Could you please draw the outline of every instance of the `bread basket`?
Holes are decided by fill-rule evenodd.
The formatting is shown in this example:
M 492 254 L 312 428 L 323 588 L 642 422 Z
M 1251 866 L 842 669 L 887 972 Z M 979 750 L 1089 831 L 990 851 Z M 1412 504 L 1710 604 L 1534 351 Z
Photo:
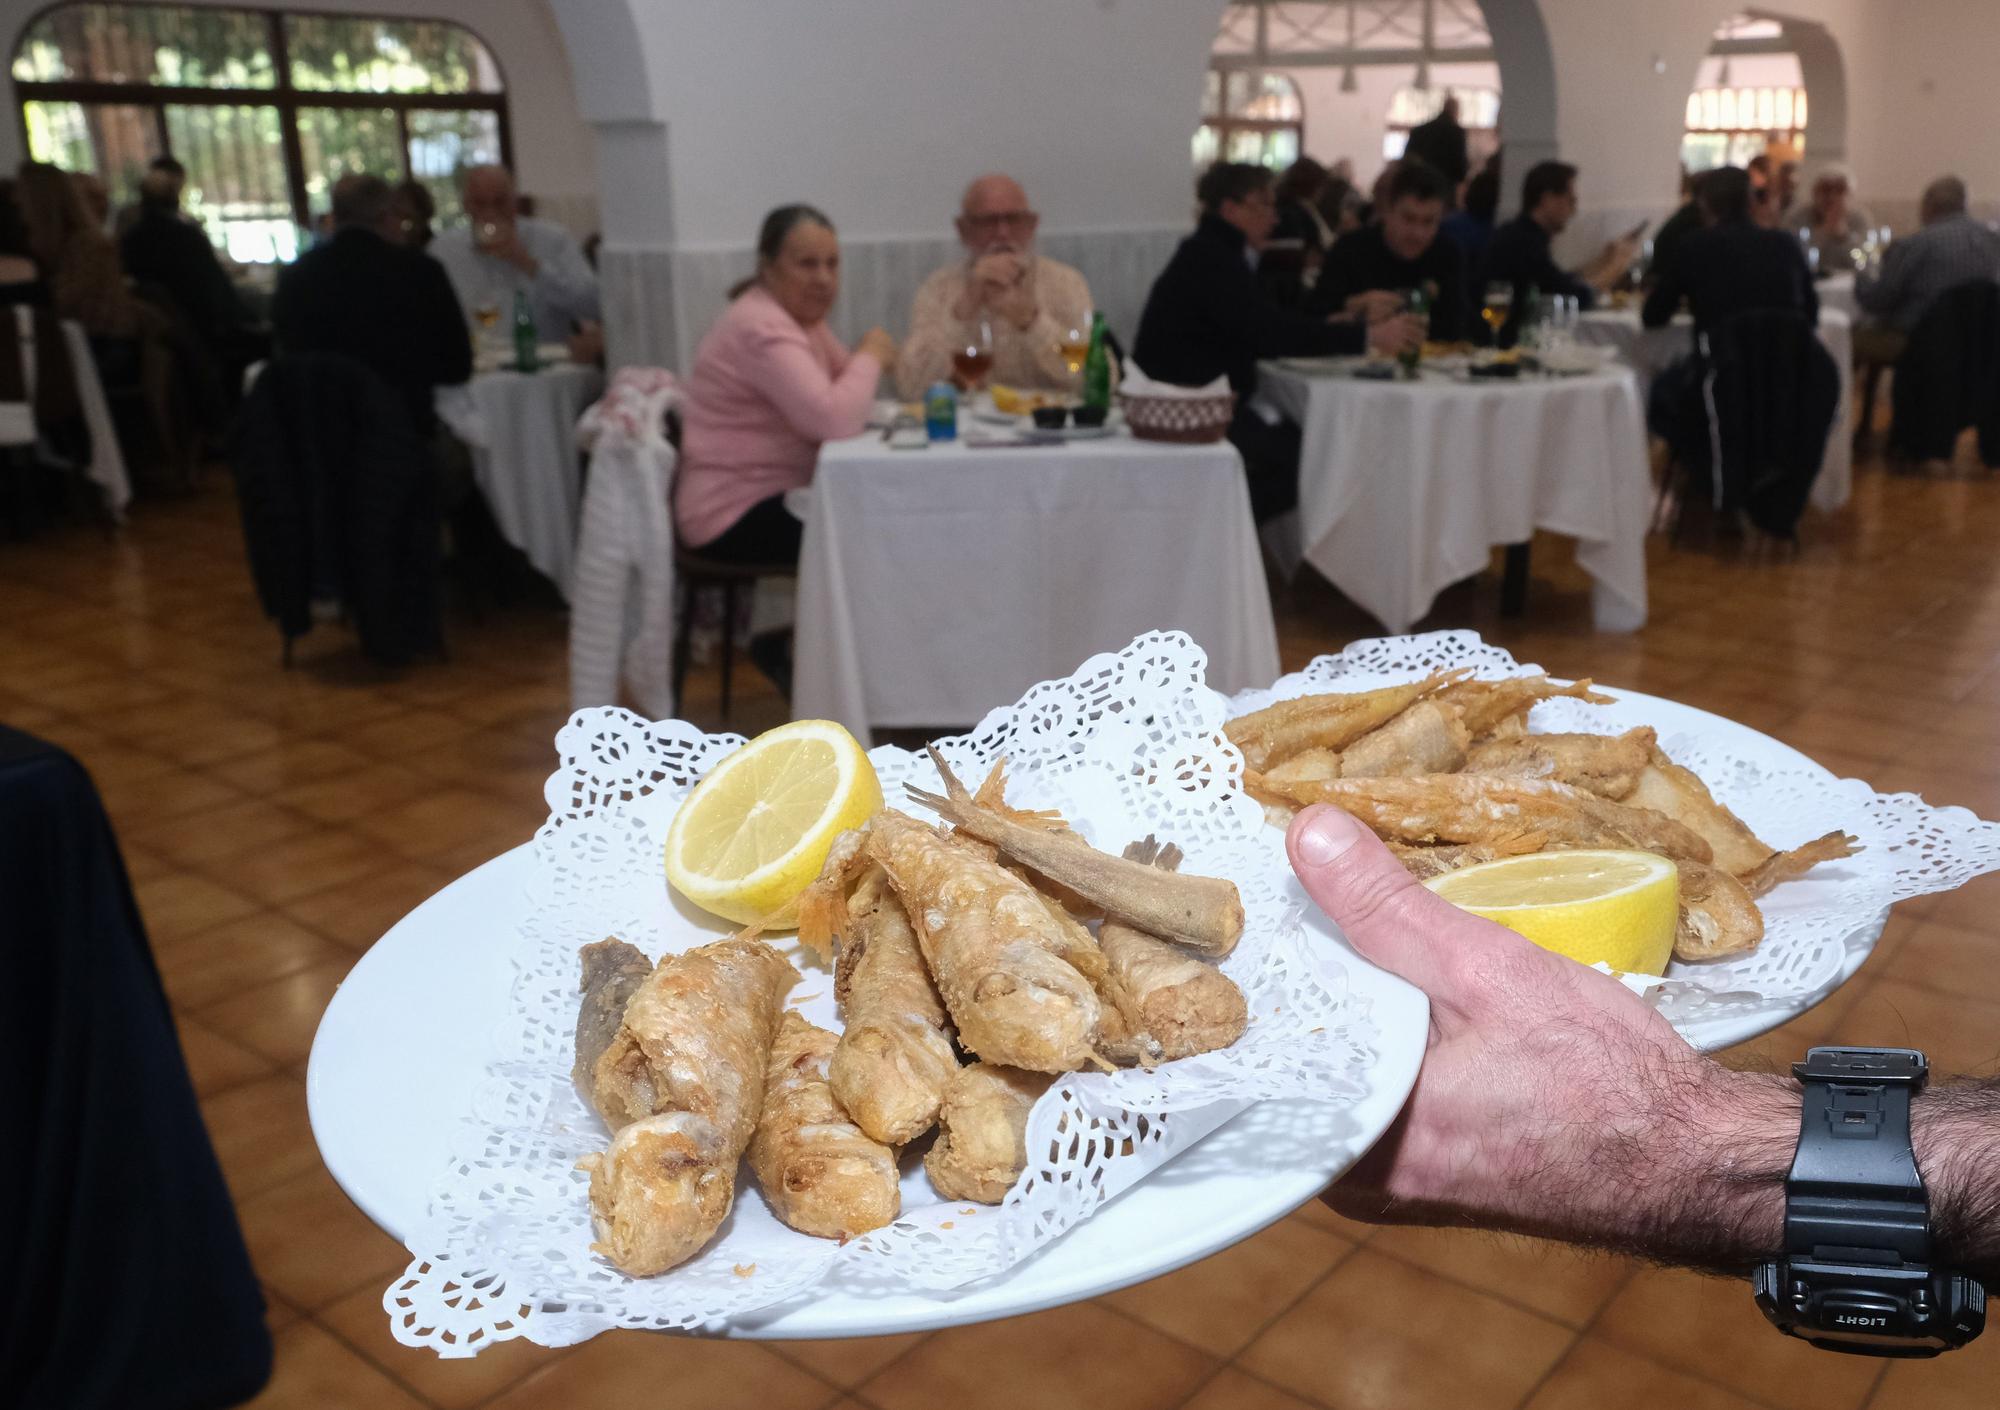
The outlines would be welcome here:
M 1235 397 L 1234 392 L 1197 396 L 1172 396 L 1125 392 L 1119 396 L 1128 428 L 1135 438 L 1187 444 L 1212 443 L 1224 438 L 1233 416 Z

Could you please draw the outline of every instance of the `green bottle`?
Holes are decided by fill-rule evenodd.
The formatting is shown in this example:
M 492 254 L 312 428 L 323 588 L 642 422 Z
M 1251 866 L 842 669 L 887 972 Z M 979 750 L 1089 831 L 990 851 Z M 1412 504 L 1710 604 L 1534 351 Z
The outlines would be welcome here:
M 1106 321 L 1102 312 L 1093 312 L 1089 345 L 1083 368 L 1083 403 L 1086 407 L 1108 409 L 1110 404 L 1110 360 L 1106 342 Z
M 1538 286 L 1529 285 L 1520 301 L 1515 343 L 1521 348 L 1531 350 L 1539 347 L 1541 334 L 1540 327 L 1543 316 L 1543 295 Z
M 1406 305 L 1407 312 L 1424 320 L 1427 328 L 1431 304 L 1431 296 L 1426 287 L 1420 286 L 1410 291 Z M 1406 378 L 1416 378 L 1422 355 L 1422 348 L 1419 344 L 1404 351 L 1399 358 Z
M 514 295 L 513 314 L 513 336 L 516 371 L 532 372 L 538 369 L 538 348 L 537 330 L 526 290 L 517 290 Z

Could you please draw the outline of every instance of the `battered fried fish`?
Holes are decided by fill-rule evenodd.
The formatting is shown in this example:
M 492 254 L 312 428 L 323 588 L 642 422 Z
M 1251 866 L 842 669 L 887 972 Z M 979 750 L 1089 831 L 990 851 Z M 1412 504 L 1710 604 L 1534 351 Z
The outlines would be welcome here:
M 1231 952 L 1241 935 L 1245 916 L 1237 887 L 1226 879 L 1161 872 L 1096 850 L 1068 828 L 1027 825 L 1007 811 L 984 806 L 967 791 L 934 748 L 930 754 L 947 791 L 943 797 L 909 786 L 909 796 L 1032 871 L 1150 934 L 1218 956 Z
M 1432 674 L 1419 681 L 1364 692 L 1309 695 L 1281 702 L 1226 723 L 1225 733 L 1243 755 L 1247 766 L 1260 771 L 1311 749 L 1341 750 L 1367 733 L 1388 722 L 1418 700 L 1469 674 L 1467 669 Z
M 762 1114 L 748 1149 L 748 1161 L 774 1214 L 789 1227 L 813 1236 L 845 1239 L 892 1222 L 900 1211 L 899 1177 L 894 1150 L 866 1135 L 837 1101 L 828 1079 L 837 1036 L 787 1011 L 769 1056 Z
M 1435 698 L 1417 701 L 1381 727 L 1361 737 L 1339 755 L 1339 777 L 1352 778 L 1451 773 L 1464 766 L 1472 734 L 1455 711 Z
M 948 1085 L 940 1114 L 938 1135 L 925 1160 L 926 1172 L 937 1191 L 947 1199 L 999 1205 L 1026 1166 L 1025 1131 L 1032 1106 L 1054 1080 L 1046 1075 L 983 1062 L 961 1069 Z
M 1580 699 L 1593 704 L 1611 704 L 1611 698 L 1592 691 L 1592 681 L 1587 678 L 1565 685 L 1543 675 L 1487 681 L 1464 681 L 1448 686 L 1437 694 L 1438 703 L 1454 711 L 1476 742 L 1498 733 L 1520 733 L 1533 706 L 1544 700 L 1563 697 Z
M 627 1002 L 653 970 L 653 963 L 637 948 L 613 936 L 580 948 L 582 997 L 577 1018 L 572 1082 L 585 1101 L 594 1105 L 595 1068 L 600 1057 L 610 1045 L 621 1026 Z
M 1107 984 L 1131 1034 L 1123 1050 L 1108 1040 L 1105 1047 L 1114 1060 L 1147 1066 L 1226 1047 L 1240 1038 L 1247 1024 L 1247 1005 L 1241 989 L 1217 967 L 1113 918 L 1103 924 L 1097 937 L 1107 964 Z M 1149 837 L 1126 848 L 1125 858 L 1169 872 L 1179 866 L 1180 852 Z
M 1654 753 L 1656 731 L 1642 726 L 1617 736 L 1577 733 L 1528 734 L 1490 739 L 1471 748 L 1465 771 L 1489 776 L 1552 780 L 1613 801 L 1629 801 Z

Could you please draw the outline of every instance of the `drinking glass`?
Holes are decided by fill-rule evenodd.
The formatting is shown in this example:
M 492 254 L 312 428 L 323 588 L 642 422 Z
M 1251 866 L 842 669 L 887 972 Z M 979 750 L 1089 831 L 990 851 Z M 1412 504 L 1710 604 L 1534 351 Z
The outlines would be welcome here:
M 1088 354 L 1091 336 L 1087 327 L 1070 326 L 1060 335 L 1058 349 L 1070 377 L 1077 380 L 1081 377 Z
M 974 324 L 963 346 L 954 350 L 953 358 L 954 380 L 961 390 L 968 393 L 979 389 L 984 385 L 993 363 L 991 326 L 984 318 Z
M 1492 281 L 1486 286 L 1481 314 L 1496 343 L 1501 329 L 1507 321 L 1511 313 L 1513 285 L 1506 281 Z

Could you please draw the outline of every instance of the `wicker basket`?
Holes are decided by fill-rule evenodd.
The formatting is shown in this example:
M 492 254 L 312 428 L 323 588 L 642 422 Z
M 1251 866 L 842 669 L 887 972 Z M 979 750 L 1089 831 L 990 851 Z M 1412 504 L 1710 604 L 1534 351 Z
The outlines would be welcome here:
M 1134 438 L 1189 444 L 1212 443 L 1224 438 L 1233 416 L 1236 395 L 1232 392 L 1214 396 L 1180 397 L 1122 394 L 1120 398 L 1128 426 Z

